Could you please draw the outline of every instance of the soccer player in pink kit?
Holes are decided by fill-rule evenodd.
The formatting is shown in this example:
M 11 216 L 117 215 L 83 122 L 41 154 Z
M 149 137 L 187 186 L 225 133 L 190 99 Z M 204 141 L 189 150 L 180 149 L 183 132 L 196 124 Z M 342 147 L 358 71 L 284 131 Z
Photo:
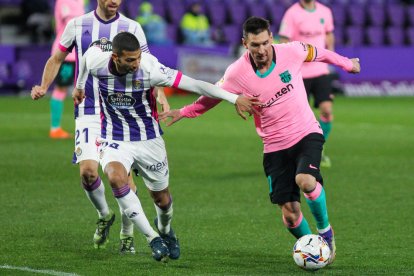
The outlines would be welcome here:
M 293 5 L 284 13 L 279 32 L 280 42 L 299 41 L 310 44 L 320 49 L 326 49 L 334 51 L 334 28 L 332 12 L 328 7 L 314 0 L 301 0 Z M 314 100 L 314 107 L 319 109 L 319 122 L 322 128 L 325 140 L 327 140 L 332 129 L 333 113 L 333 104 L 331 80 L 329 73 L 328 64 L 319 62 L 305 63 L 302 68 L 302 74 L 305 86 L 308 96 L 312 95 Z M 323 150 L 321 165 L 323 167 L 331 167 L 331 162 L 329 157 L 325 155 Z
M 264 169 L 269 185 L 271 202 L 279 205 L 282 211 L 283 220 L 288 230 L 297 238 L 311 233 L 308 223 L 301 211 L 300 198 L 300 191 L 302 191 L 316 221 L 318 232 L 329 244 L 332 252 L 330 264 L 335 256 L 335 247 L 334 234 L 329 222 L 323 181 L 319 168 L 324 140 L 321 128 L 309 105 L 301 73 L 303 62 L 325 62 L 336 65 L 349 72 L 356 73 L 360 71 L 359 59 L 348 59 L 328 50 L 320 49 L 309 44 L 294 42 L 283 44 L 272 44 L 273 39 L 269 27 L 269 22 L 263 18 L 251 17 L 244 22 L 243 29 L 243 44 L 248 51 L 236 61 L 228 67 L 223 78 L 218 84 L 225 90 L 238 94 L 257 97 L 263 104 L 260 109 L 260 115 L 253 114 L 258 135 L 262 138 L 264 146 Z M 219 100 L 202 97 L 194 103 L 179 110 L 173 110 L 161 114 L 160 118 L 172 118 L 168 126 L 184 117 L 191 118 L 199 116 L 219 103 Z
M 66 139 L 72 136 L 68 133 L 61 128 L 61 120 L 63 112 L 64 100 L 66 98 L 68 87 L 74 83 L 75 63 L 75 52 L 71 51 L 68 55 L 60 68 L 56 78 L 56 84 L 53 90 L 50 101 L 51 115 L 51 127 L 49 135 L 51 139 Z M 56 37 L 52 47 L 52 55 L 57 51 L 60 39 L 67 23 L 71 19 L 84 14 L 84 7 L 83 0 L 57 0 L 55 4 L 54 17 L 55 15 L 55 23 Z
M 37 85 L 32 88 L 31 95 L 34 100 L 39 99 L 45 95 L 48 88 L 57 74 L 59 67 L 74 47 L 76 59 L 80 60 L 84 54 L 90 47 L 97 46 L 106 51 L 112 51 L 112 40 L 118 32 L 130 31 L 139 39 L 142 51 L 149 52 L 145 35 L 139 23 L 126 17 L 118 12 L 122 0 L 98 0 L 96 10 L 70 20 L 61 36 L 57 49 L 47 62 L 44 69 L 41 85 Z M 101 125 L 100 120 L 100 112 L 98 92 L 98 81 L 89 75 L 86 85 L 86 100 L 75 106 L 75 122 L 76 126 L 75 147 L 73 158 L 73 162 L 79 164 L 82 186 L 87 196 L 97 211 L 99 217 L 93 239 L 95 248 L 104 248 L 108 241 L 109 231 L 115 219 L 115 214 L 109 207 L 105 195 L 105 188 L 98 173 L 99 163 L 99 156 L 95 142 L 96 137 L 100 136 Z M 120 253 L 135 253 L 133 238 L 133 225 L 126 215 L 120 209 L 122 222 L 120 237 Z M 158 94 L 150 97 L 156 97 L 164 110 L 170 109 L 162 90 L 157 90 Z M 130 175 L 129 182 L 132 189 L 136 188 Z M 168 201 L 158 207 L 163 208 L 168 207 Z

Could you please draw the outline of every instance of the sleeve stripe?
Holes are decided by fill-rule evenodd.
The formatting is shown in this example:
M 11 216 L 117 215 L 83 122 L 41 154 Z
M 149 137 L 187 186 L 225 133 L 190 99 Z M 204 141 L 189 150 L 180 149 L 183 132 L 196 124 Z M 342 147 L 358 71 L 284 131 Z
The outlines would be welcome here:
M 63 45 L 59 43 L 58 46 L 58 48 L 63 52 L 65 52 L 69 49 L 63 46 Z
M 178 86 L 181 80 L 182 76 L 182 72 L 178 71 L 178 73 L 174 82 L 172 86 L 174 88 L 178 88 Z

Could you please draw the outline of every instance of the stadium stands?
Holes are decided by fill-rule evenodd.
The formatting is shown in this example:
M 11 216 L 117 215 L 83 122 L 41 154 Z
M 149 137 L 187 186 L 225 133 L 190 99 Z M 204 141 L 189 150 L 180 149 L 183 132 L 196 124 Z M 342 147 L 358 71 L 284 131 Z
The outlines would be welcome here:
M 336 45 L 348 47 L 414 47 L 414 5 L 410 6 L 398 0 L 319 0 L 323 3 L 331 7 L 334 16 Z M 271 29 L 276 37 L 283 14 L 288 7 L 297 0 L 199 0 L 211 24 L 213 38 L 218 45 L 225 45 L 232 46 L 240 44 L 242 24 L 249 15 L 261 16 L 269 19 L 271 23 Z M 16 20 L 2 20 L 13 14 L 18 14 L 22 0 L 0 0 L 0 49 L 3 44 L 20 45 L 17 47 L 39 43 L 49 49 L 51 41 L 31 41 L 30 36 L 21 32 Z M 179 29 L 180 21 L 188 5 L 197 0 L 150 0 L 153 5 L 154 12 L 165 18 L 168 24 L 168 37 L 178 45 L 181 40 L 181 34 Z M 27 75 L 33 70 L 29 64 L 21 63 L 17 54 L 12 54 L 14 60 L 5 60 L 0 53 L 1 60 L 0 67 L 0 87 L 17 80 L 27 85 L 30 81 Z M 133 19 L 139 14 L 139 4 L 145 0 L 126 0 L 121 7 L 121 12 Z M 90 7 L 96 7 L 96 0 L 90 0 Z M 52 11 L 55 0 L 48 0 Z

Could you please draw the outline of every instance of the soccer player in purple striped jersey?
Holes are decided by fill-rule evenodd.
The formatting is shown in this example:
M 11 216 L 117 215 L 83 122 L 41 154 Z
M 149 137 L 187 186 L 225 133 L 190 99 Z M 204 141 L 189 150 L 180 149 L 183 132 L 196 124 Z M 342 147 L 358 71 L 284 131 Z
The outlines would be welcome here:
M 307 97 L 301 74 L 301 67 L 306 62 L 324 62 L 339 66 L 347 72 L 356 73 L 360 72 L 359 58 L 348 59 L 331 51 L 296 41 L 282 44 L 272 44 L 273 40 L 268 21 L 258 17 L 251 17 L 244 22 L 243 29 L 243 45 L 248 51 L 236 61 L 228 67 L 222 80 L 218 83 L 223 89 L 239 95 L 256 96 L 265 104 L 260 107 L 260 115 L 255 114 L 254 119 L 258 135 L 262 138 L 264 146 L 263 166 L 268 181 L 270 201 L 281 208 L 283 220 L 288 230 L 294 237 L 298 238 L 311 233 L 308 223 L 301 211 L 300 196 L 300 191 L 302 191 L 314 217 L 319 234 L 329 243 L 332 252 L 328 263 L 333 263 L 335 255 L 335 242 L 332 228 L 329 222 L 323 180 L 319 168 L 324 140 L 321 128 L 307 101 Z M 194 103 L 179 110 L 175 110 L 159 115 L 164 119 L 171 116 L 170 125 L 184 117 L 191 118 L 199 116 L 218 104 L 220 100 L 201 97 Z
M 156 86 L 167 87 L 174 87 L 212 97 L 226 100 L 236 105 L 238 110 L 245 109 L 251 110 L 252 105 L 260 103 L 252 97 L 238 96 L 206 82 L 195 80 L 184 75 L 180 72 L 162 65 L 155 57 L 142 51 L 138 41 L 134 35 L 127 32 L 117 34 L 113 41 L 113 52 L 105 52 L 98 47 L 91 47 L 81 60 L 79 77 L 73 95 L 75 102 L 79 103 L 85 98 L 84 91 L 88 74 L 92 75 L 98 80 L 101 111 L 102 129 L 100 142 L 101 165 L 108 178 L 117 202 L 137 227 L 146 237 L 153 251 L 153 255 L 156 260 L 161 260 L 168 256 L 172 259 L 179 259 L 180 251 L 178 240 L 171 226 L 173 210 L 172 198 L 169 191 L 169 171 L 166 151 L 156 109 L 152 97 L 152 91 Z M 137 168 L 153 198 L 157 214 L 155 221 L 158 233 L 151 227 L 146 217 L 136 194 L 130 191 L 127 182 L 127 176 L 132 166 Z M 164 242 L 168 248 L 168 252 L 157 253 L 153 246 L 154 242 Z
M 75 74 L 77 77 L 79 66 L 78 62 L 89 48 L 93 46 L 98 46 L 104 51 L 112 51 L 112 40 L 118 32 L 128 31 L 134 34 L 140 42 L 142 51 L 149 52 L 145 35 L 139 23 L 124 16 L 117 12 L 122 0 L 99 0 L 96 10 L 75 18 L 69 21 L 62 35 L 56 51 L 48 60 L 44 69 L 41 85 L 34 86 L 31 93 L 33 99 L 36 100 L 44 96 L 48 88 L 56 76 L 59 69 L 66 57 L 74 47 L 77 65 Z M 95 142 L 96 137 L 100 136 L 100 113 L 98 91 L 98 80 L 88 75 L 85 92 L 87 97 L 83 103 L 75 106 L 75 122 L 76 126 L 75 143 L 75 148 L 72 161 L 79 164 L 81 179 L 86 194 L 98 212 L 99 218 L 93 240 L 95 248 L 103 248 L 108 240 L 109 229 L 115 218 L 114 213 L 109 207 L 106 201 L 103 183 L 98 173 L 99 159 Z M 133 242 L 133 226 L 130 221 L 125 215 L 121 213 L 122 223 L 120 236 L 121 252 L 126 253 L 135 253 Z M 164 110 L 168 110 L 169 106 L 162 89 L 160 89 L 153 94 L 148 96 L 158 100 Z M 136 189 L 131 176 L 129 182 L 132 188 Z

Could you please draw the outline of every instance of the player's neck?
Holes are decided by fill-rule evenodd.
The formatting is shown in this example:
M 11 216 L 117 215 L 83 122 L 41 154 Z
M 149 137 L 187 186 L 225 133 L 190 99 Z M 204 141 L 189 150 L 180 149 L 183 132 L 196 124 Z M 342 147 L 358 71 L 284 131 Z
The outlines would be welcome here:
M 100 19 L 104 21 L 108 21 L 116 17 L 117 15 L 117 13 L 113 14 L 114 15 L 110 15 L 106 13 L 105 12 L 105 11 L 98 7 L 97 6 L 96 13 Z
M 123 73 L 119 70 L 117 65 L 116 62 L 115 62 L 111 59 L 109 63 L 109 69 L 110 73 L 111 73 L 116 76 L 123 76 L 127 74 L 127 72 Z
M 311 11 L 315 10 L 316 6 L 315 1 L 310 1 L 300 0 L 300 5 L 306 10 Z

